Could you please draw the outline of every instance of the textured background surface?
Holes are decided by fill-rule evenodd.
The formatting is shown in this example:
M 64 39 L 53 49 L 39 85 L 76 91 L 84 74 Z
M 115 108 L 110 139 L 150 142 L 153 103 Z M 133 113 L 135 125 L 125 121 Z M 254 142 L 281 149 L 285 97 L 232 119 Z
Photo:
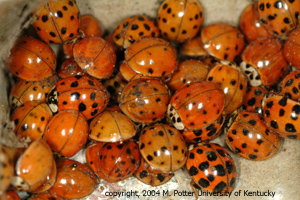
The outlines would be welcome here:
M 283 199 L 299 199 L 300 171 L 300 141 L 285 140 L 279 153 L 272 158 L 265 161 L 255 162 L 244 159 L 230 152 L 237 166 L 238 179 L 234 192 L 241 190 L 241 197 L 237 197 L 232 194 L 233 199 L 272 199 L 276 200 Z M 3 129 L 3 124 L 8 123 L 7 116 L 8 111 L 7 106 L 7 92 L 8 84 L 10 79 L 8 75 L 3 61 L 7 56 L 10 48 L 23 27 L 27 27 L 29 23 L 26 18 L 41 0 L 12 0 L 0 1 L 0 55 L 1 59 L 0 66 L 0 83 L 1 87 L 0 92 L 0 118 L 1 126 L 0 138 L 3 143 L 3 135 L 9 135 L 9 129 Z M 114 29 L 118 23 L 122 21 L 125 17 L 140 14 L 144 14 L 151 17 L 155 16 L 161 0 L 109 0 L 77 0 L 80 9 L 82 14 L 90 13 L 95 15 L 101 23 L 103 28 L 110 31 Z M 176 189 L 180 191 L 190 190 L 189 183 L 190 179 L 183 171 L 179 171 L 173 179 L 165 185 L 160 187 L 151 187 L 143 184 L 133 177 L 118 183 L 109 183 L 102 181 L 98 190 L 91 195 L 89 199 L 96 199 L 100 197 L 104 199 L 110 199 L 103 194 L 107 191 L 138 191 L 142 196 L 142 190 L 152 190 L 159 191 Z M 233 25 L 237 25 L 239 15 L 250 1 L 246 0 L 201 0 L 205 13 L 205 24 L 217 22 L 227 22 Z M 268 191 L 275 192 L 275 197 L 250 197 L 244 196 L 244 191 L 263 192 Z M 213 141 L 224 145 L 224 134 L 221 137 Z M 190 199 L 187 197 L 172 196 L 164 199 Z M 200 199 L 221 199 L 229 197 L 207 197 L 201 196 Z M 155 199 L 162 199 L 161 195 Z M 140 200 L 145 198 L 140 196 Z M 153 199 L 152 196 L 147 199 Z

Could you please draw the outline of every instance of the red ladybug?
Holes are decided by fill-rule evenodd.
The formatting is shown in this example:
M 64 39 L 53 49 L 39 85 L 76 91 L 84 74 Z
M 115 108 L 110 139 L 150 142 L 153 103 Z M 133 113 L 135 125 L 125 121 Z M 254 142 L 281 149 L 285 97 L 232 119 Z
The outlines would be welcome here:
M 87 75 L 78 65 L 75 61 L 73 57 L 70 58 L 64 61 L 60 67 L 60 68 L 58 72 L 58 76 L 62 78 L 66 78 L 70 76 L 83 75 Z
M 188 158 L 186 164 L 187 169 L 190 176 L 192 176 L 194 182 L 203 189 L 209 192 L 213 192 L 221 194 L 225 194 L 232 191 L 234 187 L 236 180 L 236 173 L 235 166 L 234 162 L 230 156 L 224 148 L 217 144 L 211 143 L 207 143 L 193 149 L 189 151 Z
M 90 145 L 87 149 L 86 153 L 87 163 L 98 176 L 110 182 L 115 182 L 126 179 L 132 175 L 137 169 L 140 163 L 140 155 L 137 144 L 135 142 L 127 140 L 121 144 L 120 142 L 112 143 L 98 143 Z
M 24 80 L 31 81 L 37 81 L 46 78 L 50 76 L 55 73 L 56 67 L 56 57 L 54 51 L 46 44 L 36 39 L 29 37 L 23 37 L 18 39 L 13 47 L 10 51 L 10 55 L 6 63 L 11 72 L 16 76 Z
M 50 91 L 48 98 L 48 102 L 49 106 L 54 113 L 60 111 L 73 109 L 78 111 L 82 113 L 87 119 L 91 119 L 104 110 L 108 103 L 109 99 L 109 95 L 103 85 L 97 80 L 93 78 L 86 76 L 72 76 L 61 80 L 57 82 L 56 86 Z
M 80 17 L 80 13 L 75 0 L 50 0 L 41 6 L 34 12 L 35 20 L 33 23 L 33 26 L 40 37 L 47 43 L 54 43 L 58 44 L 63 43 L 73 38 L 78 34 L 79 28 Z
M 203 8 L 199 1 L 195 0 L 186 0 L 188 1 L 180 0 L 165 0 L 161 5 L 158 11 L 157 19 L 159 30 L 162 36 L 170 41 L 181 42 L 191 39 L 196 36 L 203 22 L 204 17 Z
M 300 28 L 297 28 L 291 32 L 286 40 L 285 45 L 284 43 L 284 48 L 283 53 L 284 51 L 284 56 L 288 62 L 290 62 L 295 68 L 300 69 L 300 46 L 300 41 L 299 43 L 300 37 Z

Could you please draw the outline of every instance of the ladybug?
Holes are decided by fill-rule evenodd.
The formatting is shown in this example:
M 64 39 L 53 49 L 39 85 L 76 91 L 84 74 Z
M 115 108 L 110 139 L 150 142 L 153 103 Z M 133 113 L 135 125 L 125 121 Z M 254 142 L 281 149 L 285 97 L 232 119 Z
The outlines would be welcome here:
M 79 199 L 89 195 L 97 188 L 97 178 L 93 171 L 86 165 L 73 160 L 65 159 L 58 159 L 57 162 L 57 175 L 56 180 L 52 188 L 49 189 L 49 192 L 55 194 L 64 199 Z
M 47 96 L 53 86 L 59 79 L 57 75 L 54 75 L 39 81 L 31 82 L 20 79 L 18 79 L 14 86 L 12 88 L 10 94 L 9 102 L 12 109 L 13 110 L 15 109 L 22 104 L 23 104 L 28 101 L 37 101 L 46 102 L 47 98 Z
M 300 42 L 298 42 L 300 39 L 300 28 L 298 28 L 296 29 L 290 33 L 284 44 L 284 51 L 283 49 L 284 56 L 288 62 L 292 64 L 295 68 L 300 69 L 300 58 L 299 54 L 300 48 L 299 49 L 300 43 Z
M 78 33 L 79 29 L 80 17 L 80 13 L 75 0 L 50 0 L 41 6 L 34 12 L 33 16 L 35 16 L 34 23 L 33 21 L 33 26 L 39 36 L 43 40 L 47 43 L 54 43 L 58 44 L 63 43 L 70 40 L 75 37 Z
M 166 77 L 173 73 L 177 66 L 177 60 L 175 50 L 171 44 L 160 38 L 145 37 L 131 45 L 125 52 L 125 60 L 131 69 L 138 73 L 146 76 L 157 77 Z
M 102 37 L 102 31 L 100 23 L 93 15 L 88 14 L 86 15 L 82 15 L 80 19 L 80 26 L 79 28 L 82 32 L 84 36 L 85 37 L 91 37 L 95 36 L 98 37 Z M 69 43 L 67 43 L 63 45 L 63 49 L 65 54 L 68 56 L 72 57 L 73 55 L 73 42 Z
M 51 109 L 54 113 L 66 110 L 74 109 L 82 113 L 87 119 L 91 119 L 104 110 L 108 103 L 109 99 L 109 94 L 101 83 L 97 80 L 93 78 L 86 76 L 72 76 L 61 80 L 56 83 L 55 87 L 53 87 L 48 96 L 48 104 Z
M 178 67 L 176 71 L 173 73 L 171 77 L 167 83 L 167 85 L 171 90 L 176 91 L 178 90 L 185 85 L 194 82 L 202 81 L 206 80 L 207 74 L 209 73 L 210 69 L 209 65 L 203 62 L 198 60 L 190 59 L 191 60 L 186 60 L 181 62 Z
M 44 135 L 44 139 L 53 151 L 57 152 L 64 156 L 69 157 L 74 156 L 86 143 L 88 138 L 89 132 L 89 127 L 87 121 L 83 115 L 79 112 L 75 110 L 64 110 L 55 115 L 49 122 L 45 131 Z
M 258 86 L 262 85 L 266 86 L 270 86 L 278 82 L 281 78 L 287 71 L 289 67 L 288 63 L 284 57 L 283 52 L 283 48 L 282 44 L 278 39 L 274 38 L 259 38 L 254 41 L 248 44 L 243 52 L 242 57 L 243 62 L 239 65 L 241 69 L 248 78 L 251 86 Z
M 118 142 L 122 143 L 122 142 L 131 138 L 136 134 L 136 128 L 134 124 L 127 116 L 120 112 L 114 111 L 104 111 L 98 115 L 91 121 L 89 126 L 90 132 L 89 138 L 100 142 Z
M 292 0 L 288 1 L 266 0 L 259 0 L 258 3 L 258 9 L 259 17 L 261 21 L 268 30 L 270 32 L 274 35 L 276 36 L 280 36 L 288 34 L 291 31 L 299 25 L 299 23 L 300 1 L 296 1 Z
M 116 60 L 116 54 L 111 44 L 107 42 L 103 39 L 99 37 L 86 37 L 73 45 L 73 53 L 74 59 L 79 66 L 83 71 L 87 73 L 91 76 L 98 79 L 105 79 L 109 78 L 112 74 L 115 66 Z
M 251 112 L 255 112 L 261 114 L 263 114 L 262 109 L 262 103 L 264 98 L 268 95 L 268 91 L 264 88 L 260 86 L 254 86 L 252 87 L 248 87 L 247 90 L 246 94 L 244 95 L 243 102 L 241 108 L 242 110 Z
M 159 31 L 163 37 L 171 41 L 178 42 L 184 42 L 187 40 L 194 38 L 197 34 L 203 22 L 204 17 L 202 5 L 196 0 L 165 0 L 161 5 L 158 11 L 157 17 L 157 21 L 159 29 Z
M 219 59 L 222 59 L 232 61 L 239 55 L 241 54 L 243 50 L 245 45 L 244 36 L 240 31 L 239 29 L 228 24 L 224 23 L 215 23 L 217 24 L 212 24 L 203 28 L 201 32 L 201 36 L 204 47 L 205 50 L 211 55 Z
M 141 163 L 139 167 L 135 173 L 135 177 L 139 180 L 145 184 L 153 186 L 158 186 L 163 184 L 169 181 L 174 175 L 174 173 L 170 172 L 172 173 L 163 172 L 152 167 L 142 158 L 141 161 Z
M 300 114 L 300 105 L 298 102 L 288 99 L 287 97 L 274 95 L 266 99 L 265 98 L 264 107 L 264 118 L 266 122 L 272 131 L 274 131 L 280 135 L 280 137 L 292 139 L 300 139 L 300 122 L 299 124 L 300 118 L 299 120 Z
M 143 130 L 142 131 L 139 140 L 139 147 L 141 154 L 147 163 L 151 166 L 163 172 L 173 172 L 178 170 L 184 165 L 186 161 L 187 147 L 183 138 L 178 130 L 168 125 L 162 124 L 158 124 L 149 127 Z
M 45 181 L 44 181 L 42 185 L 37 188 L 33 190 L 29 190 L 29 192 L 34 193 L 39 193 L 47 191 L 53 186 L 56 180 L 57 170 L 55 161 L 53 158 L 53 162 L 51 172 L 47 177 Z
M 58 196 L 54 194 L 49 192 L 50 191 L 45 191 L 47 192 L 43 192 L 41 193 L 35 194 L 28 199 L 31 200 L 61 200 L 63 199 Z
M 247 78 L 240 70 L 236 65 L 235 63 L 226 61 L 221 61 L 221 64 L 217 65 L 212 69 L 210 71 L 207 76 L 207 81 L 213 83 L 217 85 L 221 88 L 223 89 L 225 96 L 225 104 L 224 111 L 227 115 L 231 113 L 235 110 L 242 105 L 243 99 L 246 93 L 247 87 Z
M 153 123 L 158 121 L 165 117 L 165 114 L 167 110 L 167 106 L 169 101 L 169 95 L 167 87 L 159 80 L 153 79 L 135 79 L 127 84 L 123 90 L 120 99 L 120 107 L 124 114 L 128 116 L 132 120 L 135 122 L 144 123 Z
M 215 84 L 203 81 L 204 82 L 196 82 L 188 84 L 177 91 L 172 97 L 169 104 L 167 113 L 168 121 L 172 124 L 179 130 L 187 129 L 192 130 L 198 130 L 203 128 L 211 124 L 216 121 L 220 117 L 223 112 L 225 105 L 225 96 L 223 90 Z
M 52 171 L 55 164 L 52 152 L 50 148 L 44 140 L 40 139 L 34 141 L 30 144 L 28 148 L 22 150 L 23 152 L 18 158 L 16 162 L 15 168 L 16 176 L 11 183 L 14 189 L 21 191 L 33 191 L 41 187 L 50 175 Z
M 221 115 L 220 118 L 213 122 L 209 125 L 201 129 L 197 130 L 183 130 L 182 134 L 186 142 L 191 143 L 207 142 L 216 138 L 223 132 L 221 131 L 225 120 L 224 121 L 224 116 Z
M 271 130 L 265 122 L 260 114 L 247 111 L 243 111 L 238 114 L 229 126 L 229 128 L 226 134 L 226 142 L 229 147 L 233 151 L 237 153 L 241 156 L 248 159 L 257 161 L 267 159 L 274 155 L 279 151 L 281 142 L 279 135 L 275 132 Z
M 255 2 L 246 7 L 240 16 L 239 21 L 239 26 L 241 30 L 245 36 L 246 39 L 249 43 L 253 41 L 258 38 L 263 37 L 270 37 L 273 35 L 272 34 L 268 32 L 268 31 L 262 23 L 259 18 L 258 11 L 258 6 L 257 2 Z
M 111 182 L 115 182 L 126 179 L 132 175 L 137 169 L 140 163 L 140 155 L 137 144 L 135 142 L 127 140 L 122 143 L 118 142 L 114 143 L 100 143 L 92 144 L 87 148 L 86 155 L 87 163 L 96 174 L 100 177 L 107 181 Z
M 75 61 L 73 57 L 70 57 L 70 58 L 64 61 L 60 67 L 59 71 L 58 72 L 58 76 L 63 79 L 64 78 L 66 78 L 70 76 L 83 75 L 87 75 L 78 65 Z
M 234 162 L 231 157 L 224 148 L 217 144 L 211 143 L 206 143 L 193 149 L 189 152 L 186 164 L 187 170 L 190 176 L 192 176 L 194 182 L 203 189 L 207 191 L 222 194 L 230 193 L 233 189 L 236 181 L 236 173 L 235 166 Z
M 145 16 L 141 15 L 136 15 L 138 16 L 129 17 L 124 20 L 117 26 L 112 35 L 114 41 L 117 45 L 122 47 L 126 49 L 127 48 L 137 41 L 144 37 L 158 37 L 158 28 L 155 26 L 154 21 L 150 20 Z
M 201 37 L 196 37 L 192 39 L 187 41 L 180 47 L 180 52 L 179 50 L 180 55 L 191 57 L 204 57 L 209 55 L 205 49 L 204 48 L 203 43 Z
M 19 78 L 29 81 L 37 81 L 48 77 L 54 74 L 56 67 L 56 57 L 54 51 L 45 43 L 33 38 L 24 36 L 16 41 L 16 42 L 10 51 L 10 55 L 6 62 L 6 64 L 12 73 Z
M 17 136 L 21 138 L 26 138 L 28 137 L 32 141 L 42 138 L 43 135 L 45 130 L 48 123 L 52 117 L 52 113 L 48 105 L 45 103 L 37 101 L 28 101 L 23 104 L 16 109 L 11 116 L 11 121 L 13 121 L 15 125 L 15 130 L 14 130 Z
M 300 71 L 293 71 L 295 72 L 291 72 L 283 78 L 279 85 L 279 94 L 285 96 L 290 99 L 296 101 L 298 101 L 300 98 L 300 92 L 299 94 L 300 87 L 299 89 L 300 83 Z

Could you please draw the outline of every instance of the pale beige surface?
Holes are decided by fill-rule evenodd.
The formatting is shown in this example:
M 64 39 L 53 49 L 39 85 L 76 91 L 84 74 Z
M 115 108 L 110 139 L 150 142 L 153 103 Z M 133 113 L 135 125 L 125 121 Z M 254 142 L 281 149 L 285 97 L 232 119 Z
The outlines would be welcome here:
M 300 141 L 285 140 L 279 153 L 272 158 L 265 161 L 256 162 L 247 160 L 231 153 L 235 162 L 237 167 L 238 179 L 234 192 L 241 190 L 241 196 L 239 197 L 232 195 L 231 199 L 271 199 L 275 200 L 284 199 L 300 199 L 299 184 L 300 186 Z M 77 0 L 82 14 L 91 13 L 95 15 L 101 22 L 104 29 L 113 30 L 119 22 L 128 16 L 139 14 L 146 14 L 151 17 L 155 16 L 161 0 L 91 0 Z M 43 0 L 11 0 L 9 1 L 0 1 L 0 52 L 1 60 L 5 59 L 15 39 L 20 32 L 20 28 L 22 23 L 28 14 L 32 11 L 36 4 Z M 128 192 L 138 190 L 140 195 L 140 199 L 145 199 L 142 195 L 142 190 L 151 190 L 158 191 L 162 194 L 164 190 L 169 190 L 176 189 L 179 191 L 185 191 L 190 190 L 189 182 L 190 178 L 180 170 L 173 179 L 164 186 L 156 187 L 146 186 L 133 177 L 118 183 L 109 183 L 102 181 L 98 190 L 89 199 L 98 199 L 98 196 L 106 200 L 104 193 L 107 191 L 126 191 Z M 251 1 L 245 0 L 200 0 L 204 8 L 205 14 L 205 24 L 209 24 L 213 22 L 227 22 L 236 25 L 240 14 L 245 7 Z M 7 107 L 6 89 L 8 85 L 7 75 L 2 71 L 0 73 L 0 104 L 1 108 Z M 275 197 L 250 197 L 244 196 L 244 191 L 258 191 L 262 192 L 267 191 L 275 192 Z M 194 199 L 194 197 L 174 196 L 164 197 L 164 199 Z M 1 113 L 0 120 L 4 120 L 1 126 L 6 122 L 5 118 L 8 111 L 6 108 L 6 111 Z M 207 197 L 201 196 L 200 199 L 226 199 L 229 197 Z M 214 141 L 224 145 L 224 135 Z M 163 199 L 162 195 L 155 197 L 149 197 L 146 199 Z M 0 62 L 0 69 L 5 69 L 3 62 Z M 22 8 L 29 2 L 30 2 L 22 14 Z M 6 134 L 1 127 L 1 133 Z M 120 199 L 127 199 L 124 196 Z M 128 199 L 138 199 L 132 197 Z

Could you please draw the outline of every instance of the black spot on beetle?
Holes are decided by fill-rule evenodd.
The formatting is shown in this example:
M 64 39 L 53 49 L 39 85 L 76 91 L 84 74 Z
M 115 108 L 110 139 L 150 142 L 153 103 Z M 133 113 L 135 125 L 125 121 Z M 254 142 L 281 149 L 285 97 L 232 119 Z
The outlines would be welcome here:
M 296 130 L 293 124 L 289 123 L 288 122 L 285 126 L 285 130 L 288 132 L 296 132 Z
M 82 112 L 86 110 L 86 105 L 85 104 L 81 102 L 78 107 L 78 109 L 81 113 Z

